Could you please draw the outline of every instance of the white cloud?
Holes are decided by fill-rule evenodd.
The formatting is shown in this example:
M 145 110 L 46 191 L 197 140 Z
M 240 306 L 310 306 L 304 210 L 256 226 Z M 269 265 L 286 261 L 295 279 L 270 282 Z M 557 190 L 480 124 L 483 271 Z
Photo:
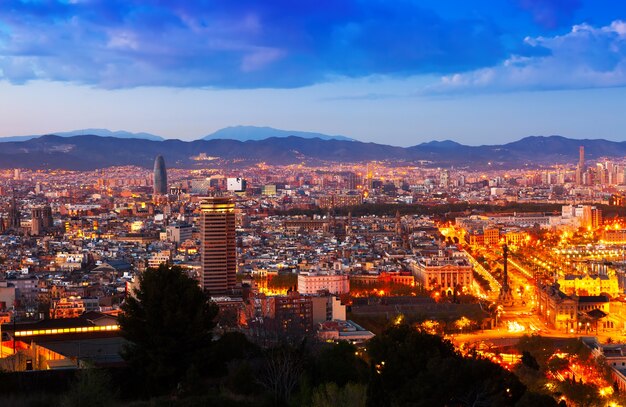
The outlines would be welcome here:
M 560 36 L 525 38 L 525 44 L 532 50 L 536 51 L 535 56 L 527 56 L 513 55 L 497 66 L 479 69 L 465 73 L 457 73 L 441 77 L 440 82 L 425 89 L 427 93 L 445 93 L 483 90 L 490 91 L 547 90 L 619 87 L 626 86 L 626 22 L 617 20 L 606 26 L 597 28 L 587 24 L 574 25 L 570 32 Z

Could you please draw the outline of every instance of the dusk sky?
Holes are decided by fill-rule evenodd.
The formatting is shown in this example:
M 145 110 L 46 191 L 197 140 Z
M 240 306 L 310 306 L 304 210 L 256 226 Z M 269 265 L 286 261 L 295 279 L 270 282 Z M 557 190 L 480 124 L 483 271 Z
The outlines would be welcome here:
M 167 138 L 196 139 L 228 125 L 254 125 L 349 136 L 358 140 L 405 146 L 432 140 L 450 139 L 467 144 L 498 144 L 531 135 L 561 135 L 576 138 L 626 139 L 626 2 L 611 0 L 376 0 L 262 0 L 167 1 L 103 0 L 28 1 L 0 0 L 0 137 L 94 128 L 153 133 Z

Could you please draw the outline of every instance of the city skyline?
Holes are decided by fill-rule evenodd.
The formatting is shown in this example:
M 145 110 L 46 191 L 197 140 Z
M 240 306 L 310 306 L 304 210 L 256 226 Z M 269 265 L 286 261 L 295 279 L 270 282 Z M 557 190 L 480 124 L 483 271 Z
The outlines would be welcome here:
M 383 142 L 392 139 L 394 145 L 407 146 L 426 141 L 449 139 L 471 145 L 510 141 L 531 135 L 559 135 L 575 138 L 624 139 L 620 131 L 626 123 L 619 110 L 625 93 L 626 6 L 605 1 L 543 1 L 519 0 L 494 5 L 489 2 L 427 1 L 416 5 L 410 2 L 302 3 L 295 7 L 250 1 L 243 4 L 218 3 L 208 6 L 179 3 L 127 3 L 52 2 L 48 3 L 10 1 L 0 12 L 0 108 L 7 113 L 0 136 L 17 136 L 96 127 L 151 132 L 166 138 L 195 139 L 227 126 L 253 125 L 342 135 L 363 141 Z

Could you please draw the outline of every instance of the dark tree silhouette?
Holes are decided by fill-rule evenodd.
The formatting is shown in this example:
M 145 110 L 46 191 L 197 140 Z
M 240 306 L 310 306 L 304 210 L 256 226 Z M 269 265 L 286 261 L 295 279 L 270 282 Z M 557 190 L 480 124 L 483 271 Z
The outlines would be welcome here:
M 138 378 L 144 382 L 144 392 L 149 395 L 163 393 L 181 384 L 182 379 L 190 372 L 201 372 L 206 369 L 206 361 L 209 354 L 215 318 L 217 314 L 217 306 L 210 302 L 195 280 L 185 275 L 178 266 L 161 265 L 158 269 L 149 269 L 139 277 L 139 289 L 127 298 L 122 307 L 123 313 L 120 317 L 120 323 L 123 336 L 129 341 L 122 354 Z

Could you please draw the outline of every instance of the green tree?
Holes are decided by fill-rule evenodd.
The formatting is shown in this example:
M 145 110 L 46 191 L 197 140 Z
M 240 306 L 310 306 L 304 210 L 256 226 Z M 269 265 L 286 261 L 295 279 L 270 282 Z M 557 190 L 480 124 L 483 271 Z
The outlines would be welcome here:
M 185 275 L 178 266 L 161 265 L 158 269 L 149 269 L 139 277 L 139 289 L 126 299 L 122 307 L 123 313 L 120 317 L 120 324 L 123 336 L 130 342 L 121 353 L 139 379 L 144 381 L 143 391 L 149 395 L 162 393 L 170 390 L 180 384 L 189 371 L 204 371 L 212 340 L 211 332 L 217 312 L 217 307 L 210 302 L 195 280 Z

